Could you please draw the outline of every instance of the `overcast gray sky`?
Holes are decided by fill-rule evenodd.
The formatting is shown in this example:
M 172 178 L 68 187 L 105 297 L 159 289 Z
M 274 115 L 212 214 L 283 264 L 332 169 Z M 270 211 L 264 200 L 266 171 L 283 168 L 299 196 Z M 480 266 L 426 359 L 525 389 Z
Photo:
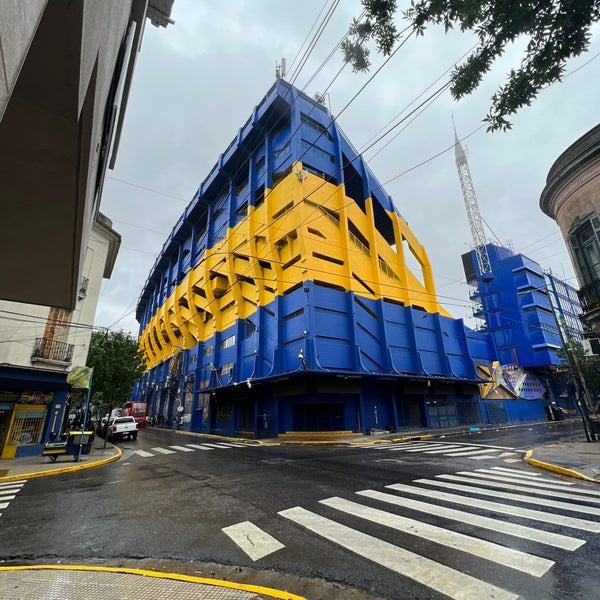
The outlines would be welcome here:
M 301 4 L 277 0 L 175 0 L 172 16 L 176 24 L 160 30 L 147 23 L 134 77 L 115 171 L 108 171 L 101 208 L 123 239 L 112 278 L 104 281 L 94 324 L 139 333 L 134 311 L 142 288 L 168 234 L 206 176 L 275 80 L 275 66 L 285 56 L 289 71 L 323 8 L 331 6 L 330 0 L 306 0 Z M 524 43 L 518 40 L 473 95 L 456 103 L 447 91 L 406 127 L 410 120 L 364 154 L 369 165 L 430 256 L 440 299 L 449 312 L 474 327 L 460 256 L 471 248 L 471 237 L 454 159 L 452 115 L 460 138 L 476 132 L 465 140 L 471 174 L 489 240 L 508 244 L 577 287 L 568 255 L 557 225 L 539 210 L 539 200 L 549 168 L 561 152 L 600 121 L 600 27 L 595 28 L 590 51 L 569 63 L 565 80 L 544 90 L 532 104 L 512 119 L 513 129 L 507 133 L 486 133 L 481 127 L 492 94 L 505 79 L 505 74 L 519 64 Z M 448 79 L 444 73 L 476 43 L 472 35 L 453 32 L 445 36 L 442 28 L 428 28 L 424 37 L 409 40 L 349 105 L 354 96 L 385 60 L 372 51 L 373 66 L 368 74 L 354 74 L 348 65 L 330 86 L 344 62 L 339 50 L 308 84 L 361 9 L 360 0 L 342 0 L 294 84 L 311 96 L 329 88 L 327 101 L 343 131 L 360 152 L 381 129 L 398 121 L 414 101 L 433 84 L 421 100 Z M 409 0 L 398 0 L 401 10 Z

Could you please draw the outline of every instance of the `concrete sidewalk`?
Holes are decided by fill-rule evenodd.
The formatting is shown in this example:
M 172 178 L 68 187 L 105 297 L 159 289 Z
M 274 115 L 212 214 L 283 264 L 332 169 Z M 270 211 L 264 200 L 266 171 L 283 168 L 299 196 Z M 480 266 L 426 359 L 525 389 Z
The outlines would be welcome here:
M 104 449 L 104 439 L 96 438 L 89 454 L 81 456 L 77 463 L 71 455 L 58 456 L 55 462 L 51 462 L 48 456 L 39 455 L 28 457 L 4 460 L 0 461 L 0 483 L 17 479 L 28 479 L 97 467 L 104 465 L 119 459 L 122 454 L 120 448 L 108 442 Z
M 574 441 L 543 445 L 529 450 L 525 457 L 525 461 L 533 466 L 584 480 L 600 483 L 600 442 L 590 442 L 579 440 Z
M 19 567 L 0 567 L 0 598 L 8 600 L 37 600 L 50 597 L 62 600 L 80 600 L 84 598 L 112 599 L 175 600 L 261 600 L 272 598 L 287 600 L 306 600 L 305 598 L 285 591 L 259 586 L 147 570 L 71 565 L 36 565 Z

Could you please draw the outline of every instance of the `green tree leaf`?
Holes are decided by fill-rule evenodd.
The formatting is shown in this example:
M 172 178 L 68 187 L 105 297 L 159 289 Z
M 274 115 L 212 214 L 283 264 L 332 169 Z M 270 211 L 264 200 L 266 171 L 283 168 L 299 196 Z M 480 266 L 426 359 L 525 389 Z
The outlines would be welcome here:
M 407 21 L 417 35 L 424 35 L 427 25 L 443 25 L 446 32 L 456 26 L 461 31 L 472 31 L 480 41 L 472 54 L 452 72 L 451 94 L 457 100 L 473 92 L 509 44 L 521 37 L 529 40 L 520 66 L 510 72 L 507 82 L 492 96 L 489 113 L 483 120 L 488 123 L 488 131 L 505 130 L 512 126 L 507 118 L 532 102 L 543 88 L 561 79 L 567 61 L 589 49 L 591 27 L 600 20 L 600 0 L 531 0 L 527 1 L 503 0 L 411 0 L 411 7 L 402 13 L 402 18 Z M 355 71 L 367 71 L 370 65 L 368 43 L 372 40 L 380 53 L 388 57 L 399 38 L 394 20 L 397 10 L 395 0 L 363 0 L 364 18 L 353 21 L 348 38 L 342 46 L 345 61 L 350 63 Z

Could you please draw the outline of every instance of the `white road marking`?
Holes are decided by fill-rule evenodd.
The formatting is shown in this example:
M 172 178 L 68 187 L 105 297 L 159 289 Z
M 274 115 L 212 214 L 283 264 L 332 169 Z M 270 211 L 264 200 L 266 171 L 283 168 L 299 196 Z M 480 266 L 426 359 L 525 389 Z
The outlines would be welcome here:
M 13 495 L 0 495 L 0 501 L 4 502 L 5 501 L 9 501 L 15 498 L 16 497 L 13 493 Z
M 13 487 L 19 484 L 22 488 L 22 485 L 28 480 L 15 480 L 17 481 L 6 482 L 0 483 L 0 488 L 5 487 Z
M 519 596 L 414 553 L 316 514 L 300 507 L 295 507 L 279 512 L 278 514 L 358 555 L 381 565 L 386 568 L 443 594 L 454 600 L 517 600 Z
M 569 489 L 569 493 L 550 489 L 538 489 L 532 482 L 529 486 L 519 485 L 515 485 L 508 482 L 499 482 L 494 480 L 499 478 L 479 473 L 471 472 L 461 472 L 460 475 L 443 474 L 436 477 L 453 481 L 465 482 L 472 483 L 476 485 L 484 485 L 490 487 L 523 492 L 556 498 L 582 501 L 595 504 L 600 504 L 600 498 L 583 497 L 577 495 L 578 490 L 574 489 Z M 536 500 L 542 504 L 545 500 L 541 499 Z M 598 513 L 600 515 L 600 508 Z
M 186 444 L 188 447 L 200 450 L 209 451 L 214 449 L 212 448 L 204 445 L 192 444 Z
M 406 452 L 423 452 L 435 449 L 448 449 L 448 445 L 446 444 L 424 444 L 423 446 L 415 448 L 407 449 Z
M 496 459 L 499 457 L 496 455 L 479 455 L 475 456 L 468 456 L 466 457 L 472 460 L 485 460 Z M 446 456 L 448 456 L 447 453 Z
M 214 448 L 226 448 L 229 446 L 222 445 L 224 444 L 214 443 L 208 443 L 208 442 L 202 445 L 208 446 Z
M 227 535 L 254 561 L 259 559 L 285 547 L 284 545 L 264 531 L 249 521 L 247 521 L 221 529 Z
M 159 447 L 153 447 L 152 450 L 162 454 L 171 454 L 175 453 L 175 451 Z
M 4 502 L 0 503 L 0 509 L 4 509 L 8 507 L 9 505 L 9 503 L 7 502 Z
M 446 452 L 451 449 L 463 448 L 462 446 L 458 445 L 447 445 L 446 447 L 442 449 L 426 450 L 425 453 L 432 454 L 438 454 Z
M 218 444 L 222 446 L 229 447 L 244 447 L 248 446 L 246 444 L 230 442 L 219 442 Z
M 512 474 L 523 476 L 528 478 L 544 480 L 555 481 L 555 479 L 549 477 L 543 476 L 539 473 L 527 471 L 519 470 L 519 469 L 503 467 L 499 466 L 494 466 L 496 467 L 492 467 L 493 470 L 505 472 Z
M 151 453 L 144 450 L 138 449 L 140 450 L 134 450 L 133 453 L 139 456 L 144 457 L 152 457 L 155 455 Z
M 194 452 L 194 449 L 183 446 L 176 445 L 172 445 L 168 447 L 174 449 L 176 449 L 174 450 L 185 452 Z
M 417 479 L 414 483 L 423 483 L 449 489 L 461 491 L 511 500 L 528 504 L 533 504 L 537 506 L 551 507 L 576 512 L 600 516 L 600 510 L 594 507 L 590 507 L 531 496 L 529 494 L 523 495 L 506 492 L 499 490 L 493 490 L 451 483 L 443 481 L 422 479 Z M 461 480 L 466 480 L 466 478 L 458 478 Z
M 22 486 L 18 486 L 16 487 L 6 487 L 4 488 L 0 487 L 0 494 L 14 493 L 18 493 L 22 488 Z
M 572 551 L 585 544 L 583 540 L 530 527 L 499 520 L 425 502 L 410 499 L 404 496 L 398 496 L 371 490 L 364 490 L 356 493 L 359 495 L 378 500 L 397 506 L 404 507 L 429 514 L 434 514 L 438 516 L 485 529 L 495 531 Z
M 440 527 L 391 513 L 337 497 L 320 500 L 322 504 L 378 524 L 463 552 L 476 556 L 537 577 L 543 576 L 555 563 L 550 560 L 532 555 L 487 541 Z
M 516 483 L 525 483 L 537 487 L 547 487 L 551 489 L 564 489 L 566 488 L 575 493 L 594 495 L 599 496 L 600 492 L 595 490 L 589 490 L 573 487 L 574 482 L 566 482 L 558 480 L 550 481 L 545 479 L 541 480 L 524 479 L 518 475 L 515 475 L 503 472 L 499 472 L 489 469 L 478 469 L 471 475 L 480 477 L 491 478 L 495 480 Z M 462 471 L 457 474 L 465 474 Z
M 366 446 L 367 449 L 382 449 L 386 450 L 390 449 L 395 450 L 405 450 L 403 449 L 422 447 L 427 444 L 423 442 L 401 442 L 399 443 L 395 443 L 389 444 L 383 443 L 375 444 L 370 446 Z
M 471 456 L 479 454 L 489 454 L 490 452 L 494 452 L 494 450 L 490 448 L 483 448 L 481 449 L 465 449 L 458 451 L 453 451 L 446 453 L 446 456 L 458 457 L 467 456 Z
M 385 487 L 395 490 L 425 497 L 429 499 L 433 498 L 447 502 L 492 511 L 497 513 L 513 515 L 521 518 L 549 523 L 589 532 L 600 533 L 600 522 L 573 517 L 501 503 L 489 501 L 479 498 L 473 498 L 466 496 L 401 484 L 393 484 Z M 473 491 L 465 486 L 456 486 L 432 481 L 432 483 L 451 489 L 461 489 L 465 491 Z M 418 482 L 428 483 L 428 480 L 418 480 Z M 494 492 L 488 495 L 499 496 Z

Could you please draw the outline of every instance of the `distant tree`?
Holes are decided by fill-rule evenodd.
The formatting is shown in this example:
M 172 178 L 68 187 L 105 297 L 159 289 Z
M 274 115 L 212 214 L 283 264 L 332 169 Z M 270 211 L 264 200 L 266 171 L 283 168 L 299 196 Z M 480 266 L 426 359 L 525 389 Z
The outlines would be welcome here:
M 110 413 L 113 409 L 120 406 L 130 399 L 135 380 L 145 372 L 145 360 L 142 353 L 139 349 L 138 342 L 132 335 L 121 331 L 98 332 L 94 330 L 92 334 L 88 356 L 87 365 L 94 368 L 92 384 L 92 393 L 95 405 L 99 405 L 103 411 Z
M 507 46 L 521 36 L 529 40 L 519 68 L 510 71 L 507 83 L 492 96 L 490 113 L 484 118 L 490 131 L 511 129 L 511 124 L 506 118 L 532 102 L 542 88 L 561 79 L 567 60 L 588 50 L 592 25 L 600 20 L 600 0 L 411 0 L 411 7 L 401 14 L 409 24 L 408 29 L 419 35 L 423 35 L 427 25 L 444 25 L 446 32 L 456 26 L 462 31 L 472 31 L 479 39 L 478 46 L 463 63 L 454 69 L 451 76 L 451 94 L 457 100 L 473 92 L 479 85 L 483 77 L 491 68 L 494 61 L 503 54 Z M 397 10 L 396 0 L 361 0 L 365 11 L 364 18 L 353 20 L 350 37 L 342 44 L 345 60 L 352 64 L 354 71 L 366 71 L 370 66 L 368 42 L 374 40 L 379 52 L 388 57 L 401 37 L 394 22 L 394 17 Z
M 593 404 L 589 407 L 593 414 L 597 416 L 600 405 L 597 399 L 600 395 L 600 357 L 595 355 L 586 355 L 584 348 L 581 342 L 571 339 L 567 341 L 568 346 L 568 350 L 564 347 L 557 351 L 558 356 L 561 358 L 565 366 L 571 367 L 569 370 L 569 375 L 574 381 L 575 385 L 581 385 L 581 378 L 584 380 Z

